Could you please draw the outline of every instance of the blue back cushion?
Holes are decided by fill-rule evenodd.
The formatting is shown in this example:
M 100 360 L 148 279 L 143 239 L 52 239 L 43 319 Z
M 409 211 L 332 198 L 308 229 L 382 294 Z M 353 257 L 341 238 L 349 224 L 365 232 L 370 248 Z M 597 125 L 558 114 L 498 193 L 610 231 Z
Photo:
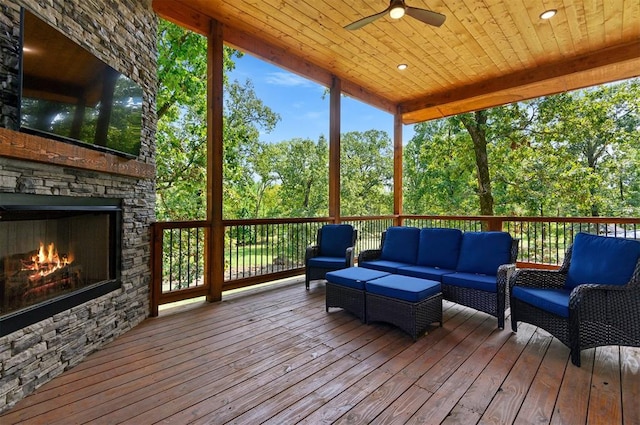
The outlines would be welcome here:
M 459 229 L 437 228 L 423 228 L 420 232 L 419 246 L 417 260 L 417 264 L 420 265 L 440 268 L 454 270 L 458 260 L 462 237 L 462 233 Z
M 640 241 L 594 235 L 585 233 L 578 233 L 574 240 L 572 253 L 565 288 L 573 288 L 580 284 L 588 283 L 622 285 L 629 282 L 640 256 Z
M 384 260 L 393 261 L 410 264 L 415 264 L 418 249 L 418 245 L 420 233 L 420 229 L 413 227 L 390 227 L 387 229 L 380 258 Z
M 456 270 L 460 272 L 464 272 L 491 275 L 496 275 L 498 267 L 503 264 L 509 264 L 511 261 L 511 249 L 512 239 L 509 233 L 505 232 L 465 232 L 462 237 L 460 254 Z
M 347 248 L 353 245 L 353 226 L 346 224 L 330 224 L 322 226 L 320 237 L 320 255 L 327 257 L 345 257 Z

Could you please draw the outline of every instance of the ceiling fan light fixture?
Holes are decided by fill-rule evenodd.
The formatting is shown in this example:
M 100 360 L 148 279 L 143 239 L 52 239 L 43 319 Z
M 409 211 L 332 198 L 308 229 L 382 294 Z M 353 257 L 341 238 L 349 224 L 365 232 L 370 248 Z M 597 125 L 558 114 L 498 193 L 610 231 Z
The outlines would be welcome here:
M 390 17 L 393 19 L 399 19 L 401 18 L 405 15 L 405 11 L 406 12 L 404 3 L 401 1 L 396 1 L 390 6 L 389 13 Z
M 541 19 L 546 20 L 550 19 L 551 18 L 556 15 L 557 11 L 556 9 L 551 9 L 543 12 L 540 16 Z

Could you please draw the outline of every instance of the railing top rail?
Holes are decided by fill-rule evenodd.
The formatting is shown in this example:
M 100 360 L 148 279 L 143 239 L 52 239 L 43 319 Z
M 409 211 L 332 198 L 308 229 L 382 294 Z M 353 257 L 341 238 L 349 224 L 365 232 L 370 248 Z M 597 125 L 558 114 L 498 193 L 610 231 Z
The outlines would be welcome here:
M 598 223 L 615 224 L 615 223 L 626 224 L 640 223 L 640 217 L 555 217 L 533 216 L 468 216 L 446 215 L 402 215 L 401 217 L 405 219 L 429 219 L 452 220 L 476 220 L 481 221 L 494 220 L 516 222 L 522 221 L 539 222 L 569 222 L 573 223 L 580 222 Z
M 152 223 L 153 228 L 163 229 L 186 228 L 207 227 L 211 224 L 205 220 L 194 220 L 192 221 L 161 221 Z
M 494 221 L 513 222 L 557 222 L 576 223 L 619 224 L 640 224 L 640 217 L 552 217 L 530 216 L 490 216 L 434 215 L 383 215 L 379 216 L 355 216 L 341 217 L 340 221 L 360 221 L 383 220 L 393 220 L 397 218 L 420 220 L 421 219 L 436 220 Z M 305 218 L 270 218 L 248 219 L 233 219 L 223 220 L 224 226 L 230 226 L 260 224 L 308 223 L 313 222 L 332 222 L 336 219 L 332 217 L 307 217 Z M 206 227 L 210 225 L 210 222 L 206 220 L 196 220 L 192 221 L 161 221 L 153 223 L 154 227 L 163 229 L 197 227 Z
M 341 221 L 359 221 L 380 220 L 393 220 L 399 217 L 401 217 L 397 215 L 382 215 L 378 216 L 353 216 L 341 217 Z
M 253 224 L 271 224 L 294 223 L 326 222 L 333 222 L 335 219 L 332 217 L 308 217 L 306 218 L 264 218 L 242 219 L 227 219 L 223 220 L 223 224 L 226 226 L 242 225 Z

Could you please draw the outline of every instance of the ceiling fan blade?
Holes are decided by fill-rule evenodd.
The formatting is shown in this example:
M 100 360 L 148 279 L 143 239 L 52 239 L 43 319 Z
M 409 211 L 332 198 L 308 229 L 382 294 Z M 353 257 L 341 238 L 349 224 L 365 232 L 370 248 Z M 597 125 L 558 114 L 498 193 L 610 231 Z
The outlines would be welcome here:
M 385 15 L 389 11 L 390 7 L 389 7 L 383 11 L 373 15 L 363 18 L 345 26 L 344 28 L 348 30 L 355 30 L 360 28 L 372 22 Z
M 428 10 L 412 7 L 406 6 L 406 14 L 410 16 L 427 24 L 438 27 L 444 23 L 446 16 L 439 13 Z

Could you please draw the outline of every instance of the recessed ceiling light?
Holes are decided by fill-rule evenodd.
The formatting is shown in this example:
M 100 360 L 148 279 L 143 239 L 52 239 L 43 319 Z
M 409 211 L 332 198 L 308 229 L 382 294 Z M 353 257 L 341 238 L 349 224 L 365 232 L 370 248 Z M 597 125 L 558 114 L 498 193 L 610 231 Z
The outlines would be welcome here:
M 551 18 L 556 15 L 557 11 L 556 9 L 551 9 L 543 12 L 540 16 L 541 19 L 545 19 L 546 20 Z
M 408 65 L 404 63 L 400 64 L 398 64 L 397 67 L 399 70 L 404 70 L 408 68 Z

